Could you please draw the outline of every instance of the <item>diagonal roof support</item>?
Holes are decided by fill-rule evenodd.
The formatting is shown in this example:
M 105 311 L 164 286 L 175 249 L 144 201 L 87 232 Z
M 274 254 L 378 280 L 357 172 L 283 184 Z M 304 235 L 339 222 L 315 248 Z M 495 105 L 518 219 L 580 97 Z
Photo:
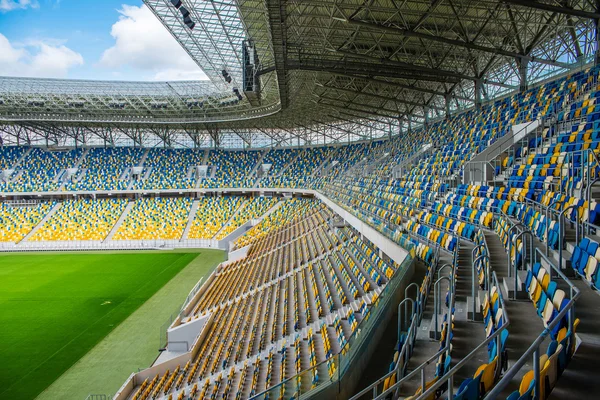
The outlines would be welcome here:
M 481 45 L 471 42 L 467 42 L 423 33 L 405 29 L 375 23 L 353 20 L 346 20 L 348 24 L 371 28 L 396 34 L 406 37 L 412 37 L 441 43 L 464 48 L 508 57 L 517 58 L 558 67 L 563 68 L 569 68 L 570 65 L 562 62 L 538 58 L 503 49 L 495 48 Z
M 371 97 L 387 101 L 416 106 L 426 106 L 426 104 L 400 99 L 398 98 L 382 96 L 380 95 L 367 92 L 349 89 L 341 88 L 333 86 L 327 85 L 322 85 L 317 83 L 317 87 L 318 86 L 328 89 L 332 89 L 338 91 Z M 433 106 L 428 106 L 435 109 L 442 110 L 444 109 L 439 107 Z
M 550 12 L 554 12 L 578 17 L 588 19 L 600 19 L 600 13 L 571 8 L 572 7 L 556 6 L 551 4 L 543 3 L 533 0 L 502 0 L 504 3 L 527 7 Z
M 400 79 L 449 83 L 458 83 L 461 79 L 453 77 L 442 76 L 436 73 L 427 72 L 422 70 L 409 70 L 399 67 L 396 68 L 390 65 L 383 65 L 380 63 L 368 63 L 344 60 L 310 59 L 312 60 L 293 61 L 289 61 L 287 65 L 287 70 L 293 70 L 314 71 L 336 73 L 386 77 Z M 259 75 L 264 73 L 260 70 Z
M 356 75 L 348 73 L 336 72 L 329 72 L 332 74 L 354 78 L 377 84 L 385 85 L 398 88 L 403 89 L 445 97 L 447 97 L 448 93 L 436 90 L 426 88 L 422 88 L 417 86 L 405 84 L 393 81 L 388 81 L 364 76 Z M 472 99 L 461 96 L 450 94 L 451 97 L 454 98 L 467 101 L 472 101 Z
M 459 79 L 473 80 L 474 76 L 465 75 L 457 72 L 427 67 L 394 60 L 384 59 L 372 56 L 339 49 L 331 49 L 331 51 L 353 57 L 371 60 L 379 63 L 393 65 L 412 71 L 424 72 L 433 75 L 437 74 L 442 76 Z

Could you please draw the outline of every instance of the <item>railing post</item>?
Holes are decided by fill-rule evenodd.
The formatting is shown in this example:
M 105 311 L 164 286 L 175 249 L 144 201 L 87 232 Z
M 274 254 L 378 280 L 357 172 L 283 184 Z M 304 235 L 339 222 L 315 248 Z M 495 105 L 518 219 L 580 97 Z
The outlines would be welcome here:
M 476 308 L 476 301 L 475 301 L 477 289 L 476 289 L 478 282 L 476 282 L 476 264 L 480 259 L 489 258 L 486 254 L 483 254 L 478 257 L 472 262 L 472 291 L 473 305 L 472 309 L 473 313 L 472 316 L 472 320 L 475 320 Z M 489 290 L 489 287 L 486 289 Z
M 558 204 L 561 202 L 558 200 L 556 200 L 549 204 L 549 205 L 546 209 L 546 236 L 548 236 L 548 229 L 550 225 L 549 220 L 549 215 L 550 211 L 554 205 Z M 546 240 L 546 256 L 550 255 L 549 254 L 549 242 L 550 241 Z M 560 220 L 558 221 L 559 225 L 559 231 L 560 229 L 560 225 L 561 221 Z
M 535 388 L 534 399 L 540 399 L 540 387 L 541 383 L 540 380 L 540 375 L 539 344 L 538 346 L 533 353 L 533 365 L 535 384 Z
M 420 319 L 420 306 L 421 308 L 419 296 L 420 296 L 420 289 L 418 284 L 414 282 L 410 283 L 405 289 L 404 299 L 409 298 L 408 294 L 408 290 L 412 287 L 415 287 L 416 291 L 415 296 L 416 307 L 415 305 L 414 308 L 419 319 Z
M 563 268 L 563 262 L 562 258 L 564 243 L 564 234 L 565 236 L 564 227 L 564 222 L 565 214 L 569 209 L 574 209 L 576 213 L 576 218 L 577 220 L 575 225 L 576 241 L 579 244 L 579 210 L 575 204 L 563 209 L 559 215 L 559 263 L 558 267 L 561 271 Z
M 441 295 L 440 284 L 442 280 L 448 280 L 449 288 L 451 292 L 452 288 L 451 282 L 449 277 L 443 276 L 436 281 L 434 285 L 434 305 L 435 337 L 436 341 L 438 337 L 438 328 L 439 330 L 438 321 L 438 315 L 441 309 Z

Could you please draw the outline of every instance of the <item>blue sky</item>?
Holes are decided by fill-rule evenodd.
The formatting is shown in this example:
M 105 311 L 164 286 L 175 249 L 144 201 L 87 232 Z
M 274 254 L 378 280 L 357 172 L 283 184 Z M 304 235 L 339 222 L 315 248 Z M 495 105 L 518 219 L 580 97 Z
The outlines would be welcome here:
M 201 79 L 205 76 L 157 19 L 140 0 L 0 0 L 0 76 L 23 76 L 57 78 L 120 80 L 164 80 Z

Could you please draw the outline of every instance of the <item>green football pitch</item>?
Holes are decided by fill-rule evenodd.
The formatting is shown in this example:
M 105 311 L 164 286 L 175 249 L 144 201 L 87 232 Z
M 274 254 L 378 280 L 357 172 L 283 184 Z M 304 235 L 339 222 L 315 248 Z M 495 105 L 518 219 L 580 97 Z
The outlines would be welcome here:
M 191 288 L 219 262 L 223 260 L 223 252 L 214 250 L 195 251 L 98 253 L 62 253 L 6 254 L 0 255 L 0 400 L 33 399 L 56 381 L 41 397 L 83 399 L 92 390 L 116 391 L 130 373 L 140 367 L 146 367 L 157 355 L 160 332 L 170 314 L 176 312 Z M 64 375 L 77 382 L 61 384 Z M 93 348 L 102 341 L 103 349 Z M 93 357 L 104 359 L 99 364 Z M 112 337 L 113 343 L 104 343 Z M 95 378 L 97 386 L 92 389 Z

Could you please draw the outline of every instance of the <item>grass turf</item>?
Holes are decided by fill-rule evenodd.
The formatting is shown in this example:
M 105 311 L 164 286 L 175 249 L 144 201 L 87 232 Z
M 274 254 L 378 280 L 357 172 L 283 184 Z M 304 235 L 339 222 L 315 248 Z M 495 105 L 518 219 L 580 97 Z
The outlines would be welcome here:
M 51 254 L 0 255 L 0 399 L 7 400 L 33 399 L 67 370 L 116 327 L 197 257 L 199 253 L 187 252 L 142 252 L 138 253 Z M 164 323 L 164 319 L 157 319 L 156 337 L 150 357 L 155 357 L 159 333 L 158 327 Z M 130 336 L 127 344 L 133 348 L 149 345 Z M 219 251 L 211 259 L 212 265 L 220 260 L 223 254 Z M 61 398 L 81 398 L 69 395 Z M 84 380 L 79 382 L 81 386 L 87 385 Z M 190 290 L 194 281 L 188 283 Z

